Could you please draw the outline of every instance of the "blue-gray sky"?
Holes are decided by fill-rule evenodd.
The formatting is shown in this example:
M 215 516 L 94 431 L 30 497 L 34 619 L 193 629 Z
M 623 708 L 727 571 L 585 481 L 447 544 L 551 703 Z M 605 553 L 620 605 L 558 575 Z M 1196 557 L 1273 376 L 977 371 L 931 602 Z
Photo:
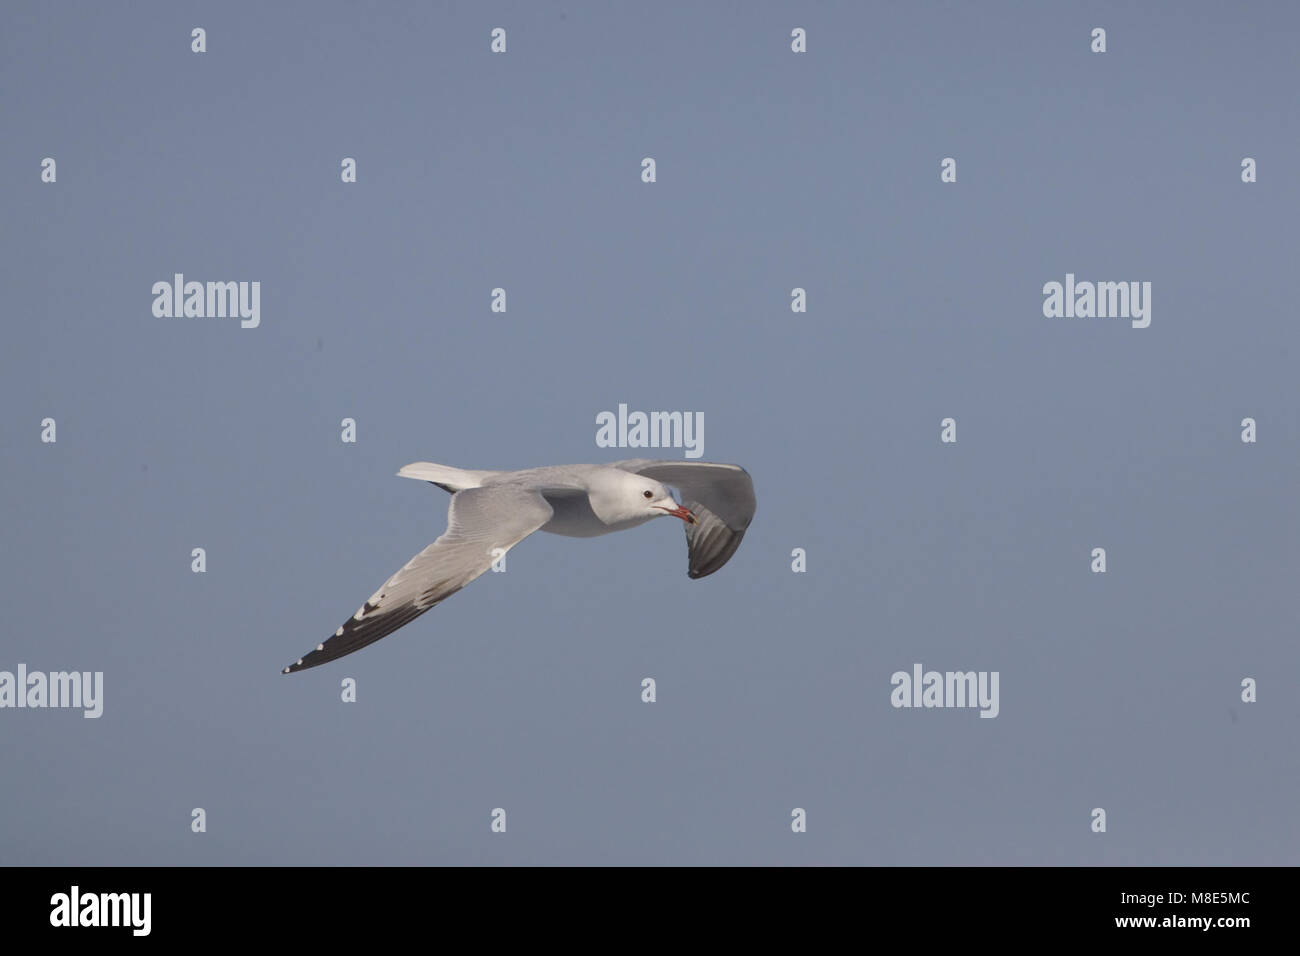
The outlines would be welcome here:
M 0 669 L 104 671 L 104 713 L 0 709 L 0 862 L 13 864 L 388 863 L 1297 864 L 1296 666 L 1296 389 L 1297 135 L 1294 3 L 539 4 L 6 4 L 0 14 L 0 269 L 7 298 L 0 366 L 5 505 Z M 643 452 L 595 447 L 595 415 L 618 407 L 703 412 L 706 460 L 742 463 L 755 478 L 759 512 L 739 553 L 715 576 L 689 581 L 681 529 L 669 520 L 592 541 L 533 535 L 492 573 L 389 638 L 338 662 L 286 678 L 278 670 L 330 634 L 385 577 L 444 530 L 446 495 L 393 473 L 416 459 L 480 469 L 607 461 Z M 261 324 L 153 317 L 151 286 L 180 272 L 189 279 L 261 282 Z M 890 707 L 891 674 L 925 668 L 1000 672 L 1000 714 Z M 1043 317 L 1043 283 L 1079 280 L 1152 282 L 1152 323 Z M 507 53 L 489 52 L 491 28 L 507 30 Z M 958 420 L 957 444 L 939 442 L 944 417 Z M 342 157 L 357 159 L 358 182 L 340 182 Z M 957 183 L 940 183 L 942 158 L 957 159 Z M 507 313 L 489 311 L 492 288 L 507 289 Z M 792 28 L 807 29 L 808 53 L 790 51 Z M 1107 549 L 1107 573 L 1090 572 L 1092 548 Z M 791 573 L 791 549 L 807 549 L 807 573 Z M 1258 679 L 1258 703 L 1241 702 L 1244 677 Z M 1258 183 L 1241 182 L 1242 158 L 1258 161 Z M 340 442 L 342 418 L 357 420 L 358 442 Z M 1107 30 L 1107 53 L 1090 52 L 1092 28 Z M 507 833 L 489 831 L 494 807 L 508 811 Z M 791 312 L 792 288 L 807 289 L 808 312 Z M 1242 418 L 1257 419 L 1258 442 L 1241 442 Z M 340 701 L 342 678 L 356 678 L 358 702 Z M 792 808 L 807 810 L 807 833 L 791 833 Z M 57 443 L 39 441 L 44 417 L 57 420 Z M 1106 808 L 1107 833 L 1091 832 L 1092 808 Z M 207 833 L 191 833 L 192 808 L 207 811 Z M 41 183 L 42 158 L 57 160 L 57 182 Z M 658 701 L 641 702 L 642 678 L 656 678 Z M 207 573 L 191 573 L 194 547 L 207 549 Z M 191 53 L 192 28 L 206 29 L 207 52 Z

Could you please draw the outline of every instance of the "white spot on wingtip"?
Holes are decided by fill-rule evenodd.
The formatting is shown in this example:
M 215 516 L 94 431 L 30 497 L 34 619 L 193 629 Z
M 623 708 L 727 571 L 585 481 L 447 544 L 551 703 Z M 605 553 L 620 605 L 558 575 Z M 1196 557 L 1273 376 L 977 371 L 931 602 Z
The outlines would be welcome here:
M 303 664 L 303 660 L 301 657 L 296 663 L 297 666 L 301 666 Z
M 344 631 L 343 627 L 341 625 L 336 632 L 335 636 L 342 636 Z
M 319 651 L 323 651 L 323 643 L 317 645 L 316 651 L 317 649 L 318 653 Z
M 282 674 L 286 674 L 290 672 L 290 669 L 291 668 L 287 667 L 282 670 Z

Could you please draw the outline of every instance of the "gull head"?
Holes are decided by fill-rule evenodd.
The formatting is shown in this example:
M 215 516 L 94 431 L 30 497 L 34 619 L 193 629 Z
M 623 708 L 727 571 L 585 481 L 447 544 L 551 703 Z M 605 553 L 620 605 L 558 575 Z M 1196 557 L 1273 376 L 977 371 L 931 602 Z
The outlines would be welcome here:
M 613 528 L 634 526 L 658 517 L 670 515 L 693 525 L 696 521 L 695 515 L 677 501 L 667 487 L 655 479 L 618 469 L 603 469 L 591 476 L 588 487 L 589 505 L 597 517 L 608 527 Z
M 680 504 L 663 486 L 658 486 L 662 492 L 659 496 L 654 495 L 654 489 L 642 489 L 642 499 L 650 509 L 655 512 L 654 517 L 662 513 L 679 518 L 689 524 L 694 524 L 696 519 L 693 513 L 688 509 Z
M 693 525 L 697 517 L 687 508 L 682 506 L 662 483 L 648 477 L 610 469 L 590 492 L 591 505 L 598 515 L 608 524 L 639 523 L 655 518 L 670 515 Z

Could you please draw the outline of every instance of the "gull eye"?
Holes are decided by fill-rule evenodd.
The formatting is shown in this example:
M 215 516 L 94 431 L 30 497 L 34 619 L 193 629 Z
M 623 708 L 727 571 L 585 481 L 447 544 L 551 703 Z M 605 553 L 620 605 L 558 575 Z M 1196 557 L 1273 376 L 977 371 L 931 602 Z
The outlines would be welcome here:
M 650 490 L 646 490 L 642 493 L 647 500 L 653 498 L 653 494 Z

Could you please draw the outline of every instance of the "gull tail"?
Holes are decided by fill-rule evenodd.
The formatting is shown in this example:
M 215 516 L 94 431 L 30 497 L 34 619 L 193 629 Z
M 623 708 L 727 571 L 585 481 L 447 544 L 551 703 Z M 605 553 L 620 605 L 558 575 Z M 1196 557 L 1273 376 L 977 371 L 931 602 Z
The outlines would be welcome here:
M 480 487 L 484 481 L 500 472 L 481 470 L 467 470 L 429 462 L 416 462 L 404 466 L 397 472 L 399 476 L 428 481 L 449 492 L 453 493 L 464 489 Z

